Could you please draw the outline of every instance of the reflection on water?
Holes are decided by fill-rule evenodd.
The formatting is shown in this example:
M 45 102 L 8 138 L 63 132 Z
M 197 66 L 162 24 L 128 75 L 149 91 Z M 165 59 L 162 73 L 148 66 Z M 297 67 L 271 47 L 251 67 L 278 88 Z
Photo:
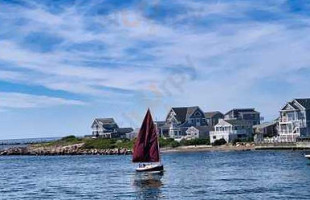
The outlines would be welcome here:
M 137 198 L 140 199 L 159 199 L 163 197 L 161 190 L 161 188 L 163 184 L 161 180 L 163 176 L 163 172 L 151 173 L 153 172 L 147 172 L 141 173 L 138 172 L 134 174 L 133 180 L 133 184 L 132 184 L 137 194 Z

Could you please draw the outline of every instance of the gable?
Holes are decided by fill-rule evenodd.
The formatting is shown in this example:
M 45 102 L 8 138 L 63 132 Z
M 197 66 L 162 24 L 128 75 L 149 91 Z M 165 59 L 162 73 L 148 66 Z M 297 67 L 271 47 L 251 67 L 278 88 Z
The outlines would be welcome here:
M 284 110 L 282 111 L 287 110 L 296 110 L 296 109 L 291 103 L 287 103 L 281 110 Z
M 205 116 L 204 112 L 198 107 L 191 113 L 189 113 L 190 115 L 186 118 L 198 118 L 196 117 L 204 118 Z
M 195 131 L 200 131 L 198 129 L 193 126 L 190 127 L 186 130 Z
M 199 130 L 196 128 L 192 126 L 190 127 L 186 130 L 186 133 L 199 133 Z
M 310 107 L 310 99 L 297 99 L 293 100 L 294 105 L 297 107 L 301 110 L 309 109 Z
M 226 126 L 231 126 L 233 125 L 224 120 L 220 120 L 218 123 L 219 124 L 214 125 L 217 127 Z
M 178 121 L 176 117 L 176 114 L 173 109 L 171 109 L 168 114 L 166 118 L 166 121 Z
M 91 128 L 95 127 L 96 125 L 100 126 L 99 125 L 97 120 L 94 120 L 91 126 Z

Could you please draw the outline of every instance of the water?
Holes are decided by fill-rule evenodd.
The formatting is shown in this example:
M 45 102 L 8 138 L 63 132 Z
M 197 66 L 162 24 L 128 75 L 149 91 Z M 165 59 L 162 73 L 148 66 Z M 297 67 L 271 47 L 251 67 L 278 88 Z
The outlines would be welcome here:
M 166 153 L 162 155 L 165 166 L 165 171 L 163 175 L 139 175 L 134 172 L 135 165 L 131 163 L 131 156 L 82 156 L 36 157 L 0 157 L 0 199 L 104 199 L 221 199 L 310 199 L 310 162 L 303 157 L 304 152 L 292 151 L 249 151 L 245 152 L 208 152 L 186 153 Z
M 50 142 L 55 141 L 61 138 L 59 137 L 49 137 L 47 138 L 34 138 L 18 139 L 14 139 L 0 140 L 0 150 L 6 149 L 14 147 L 25 147 L 29 144 L 39 143 L 46 142 Z

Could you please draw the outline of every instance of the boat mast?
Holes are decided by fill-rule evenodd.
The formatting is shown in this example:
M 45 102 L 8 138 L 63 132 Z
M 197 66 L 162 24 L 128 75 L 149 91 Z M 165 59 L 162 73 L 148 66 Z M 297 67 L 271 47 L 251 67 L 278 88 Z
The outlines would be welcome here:
M 155 128 L 156 126 L 156 133 L 157 139 L 158 149 L 159 163 L 161 163 L 160 151 L 159 140 L 159 136 L 160 138 L 158 129 L 157 124 L 157 122 Z

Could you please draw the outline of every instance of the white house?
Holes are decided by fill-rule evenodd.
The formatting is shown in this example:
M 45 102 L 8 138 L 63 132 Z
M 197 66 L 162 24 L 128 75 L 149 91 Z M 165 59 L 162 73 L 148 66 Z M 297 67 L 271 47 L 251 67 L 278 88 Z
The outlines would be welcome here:
M 212 128 L 211 126 L 207 127 L 209 126 L 198 126 L 196 127 L 192 126 L 188 128 L 185 132 L 186 132 L 186 136 L 184 138 L 188 140 L 202 138 L 209 138 L 209 133 Z
M 307 99 L 295 99 L 290 102 L 286 103 L 286 104 L 280 111 L 279 125 L 278 129 L 279 137 L 278 139 L 281 141 L 290 142 L 295 142 L 297 138 L 306 138 L 310 136 L 310 100 L 309 98 Z
M 231 142 L 235 139 L 246 139 L 252 136 L 253 132 L 252 125 L 253 124 L 249 122 L 244 120 L 239 120 L 235 119 L 229 120 L 220 119 L 218 123 L 214 128 L 215 130 L 210 132 L 210 141 L 212 144 L 216 140 L 218 140 L 222 138 L 226 140 L 226 142 Z
M 111 138 L 124 138 L 126 137 L 126 133 L 132 132 L 134 130 L 131 128 L 120 128 L 114 120 L 113 118 L 96 118 L 93 122 L 91 126 L 92 130 L 92 137 Z
M 119 128 L 117 124 L 115 122 L 113 118 L 96 118 L 93 122 L 91 126 L 92 130 L 92 134 L 94 137 L 98 137 L 111 138 L 113 133 L 114 133 L 118 132 L 115 130 Z
M 185 139 L 198 139 L 199 137 L 199 130 L 193 126 L 189 127 L 186 131 L 186 134 Z

